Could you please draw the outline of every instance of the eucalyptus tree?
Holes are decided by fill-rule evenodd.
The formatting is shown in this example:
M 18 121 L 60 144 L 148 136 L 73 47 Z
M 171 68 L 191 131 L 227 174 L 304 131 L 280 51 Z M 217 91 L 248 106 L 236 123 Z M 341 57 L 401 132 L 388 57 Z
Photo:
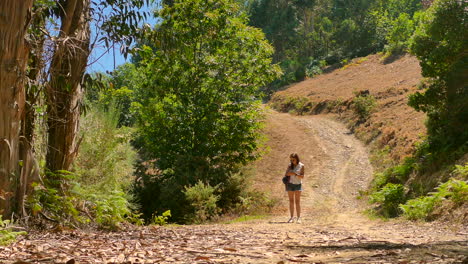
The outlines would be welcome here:
M 31 177 L 36 177 L 38 173 L 35 159 L 32 155 L 31 147 L 34 131 L 36 102 L 41 96 L 46 98 L 47 134 L 46 167 L 51 171 L 68 170 L 78 150 L 79 142 L 77 135 L 80 115 L 82 107 L 83 82 L 92 44 L 110 46 L 115 42 L 124 43 L 123 52 L 128 52 L 128 47 L 133 41 L 138 30 L 138 24 L 146 15 L 138 10 L 144 3 L 149 4 L 150 0 L 102 0 L 98 1 L 84 0 L 27 0 L 25 1 L 1 1 L 0 50 L 1 75 L 0 94 L 0 209 L 7 213 L 22 210 L 25 194 L 30 187 Z M 90 24 L 96 25 L 98 38 L 92 43 Z
M 50 75 L 46 88 L 48 123 L 48 146 L 46 162 L 47 169 L 51 171 L 68 170 L 77 153 L 79 145 L 78 135 L 79 119 L 82 108 L 82 98 L 83 92 L 82 83 L 91 49 L 91 36 L 90 25 L 94 18 L 97 27 L 97 31 L 101 33 L 99 41 L 109 47 L 116 42 L 124 43 L 123 51 L 128 53 L 128 48 L 134 39 L 138 29 L 138 22 L 144 18 L 138 10 L 145 2 L 149 4 L 149 0 L 133 0 L 129 1 L 119 0 L 103 0 L 95 3 L 89 0 L 60 0 L 51 11 L 51 16 L 58 18 L 57 25 L 60 29 L 54 39 L 54 49 L 49 71 Z
M 25 81 L 26 69 L 29 53 L 25 36 L 31 17 L 31 12 L 33 0 L 25 0 L 23 1 L 0 1 L 0 42 L 0 214 L 6 215 L 10 215 L 14 207 L 14 200 L 22 181 L 21 177 L 22 173 L 21 160 L 26 160 L 29 152 L 23 149 L 27 147 L 20 137 L 21 121 L 22 117 L 25 113 Z

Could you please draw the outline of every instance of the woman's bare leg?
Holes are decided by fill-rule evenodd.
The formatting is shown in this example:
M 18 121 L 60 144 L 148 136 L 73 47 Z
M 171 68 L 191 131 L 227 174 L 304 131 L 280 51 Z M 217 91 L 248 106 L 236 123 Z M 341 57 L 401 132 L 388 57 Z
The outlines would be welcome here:
M 294 193 L 296 192 L 292 191 L 288 191 L 289 203 L 289 208 L 291 219 L 294 215 L 294 195 L 295 197 Z
M 295 204 L 297 216 L 299 218 L 301 215 L 301 208 L 300 203 L 301 191 L 294 191 Z M 291 202 L 291 197 L 290 200 Z M 290 207 L 291 209 L 291 206 Z

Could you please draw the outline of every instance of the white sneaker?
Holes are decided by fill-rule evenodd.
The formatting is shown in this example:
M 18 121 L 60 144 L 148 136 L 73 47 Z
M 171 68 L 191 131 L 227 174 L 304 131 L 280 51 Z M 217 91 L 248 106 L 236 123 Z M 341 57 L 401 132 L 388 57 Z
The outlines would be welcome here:
M 294 217 L 292 217 L 286 222 L 289 223 L 293 223 L 294 221 Z
M 296 221 L 296 223 L 302 223 L 302 222 L 301 218 L 298 217 Z

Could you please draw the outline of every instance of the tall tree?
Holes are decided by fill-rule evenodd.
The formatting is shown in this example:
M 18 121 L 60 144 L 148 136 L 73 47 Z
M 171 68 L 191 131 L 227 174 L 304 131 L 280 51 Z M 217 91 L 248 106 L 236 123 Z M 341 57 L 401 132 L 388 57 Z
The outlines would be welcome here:
M 4 215 L 9 215 L 14 209 L 14 200 L 11 198 L 16 196 L 18 185 L 20 185 L 21 165 L 22 155 L 28 151 L 21 151 L 20 140 L 20 135 L 21 119 L 24 112 L 25 102 L 25 89 L 24 84 L 26 72 L 25 74 L 29 51 L 25 38 L 25 34 L 31 18 L 30 12 L 32 7 L 33 0 L 26 0 L 22 1 L 0 1 L 0 35 L 0 56 L 0 212 Z
M 210 185 L 225 188 L 234 172 L 238 171 L 239 167 L 257 157 L 260 109 L 256 98 L 259 88 L 273 79 L 279 72 L 277 66 L 271 64 L 273 49 L 266 41 L 261 31 L 246 25 L 246 17 L 238 12 L 238 5 L 232 0 L 176 0 L 172 7 L 166 6 L 160 13 L 161 22 L 150 36 L 155 48 L 147 46 L 142 48 L 142 64 L 146 67 L 139 69 L 146 72 L 147 95 L 137 108 L 139 112 L 139 129 L 147 151 L 165 173 L 154 185 L 162 190 L 152 194 L 152 202 L 157 201 L 156 208 L 144 208 L 148 214 L 170 208 L 174 217 L 180 220 L 182 216 L 180 199 L 184 199 L 182 193 L 184 186 L 194 185 L 200 180 Z M 229 192 L 221 193 L 220 204 L 227 200 Z M 227 202 L 220 207 L 227 208 Z
M 423 76 L 429 79 L 429 83 L 425 91 L 414 94 L 410 99 L 410 105 L 416 109 L 427 113 L 428 117 L 427 127 L 432 147 L 436 149 L 443 148 L 447 149 L 460 147 L 468 142 L 468 90 L 467 85 L 468 67 L 468 52 L 466 43 L 468 43 L 468 14 L 467 10 L 468 5 L 467 1 L 449 0 L 436 0 L 426 12 L 425 16 L 414 34 L 410 48 L 420 61 Z
M 90 49 L 90 0 L 68 0 L 59 2 L 60 10 L 58 13 L 61 23 L 60 30 L 50 68 L 50 82 L 46 88 L 46 94 L 48 102 L 48 149 L 46 161 L 47 168 L 52 171 L 63 170 L 68 170 L 73 160 L 77 153 L 78 147 L 77 134 L 79 126 L 79 118 L 81 111 L 82 92 L 81 81 L 86 67 Z
M 101 23 L 97 25 L 101 35 L 96 40 L 105 43 L 108 48 L 116 42 L 123 43 L 122 49 L 126 56 L 129 47 L 138 31 L 138 24 L 147 14 L 138 10 L 145 3 L 149 5 L 150 0 L 104 0 L 97 2 L 89 0 L 59 0 L 52 14 L 59 18 L 60 26 L 50 67 L 50 81 L 46 86 L 46 95 L 48 103 L 48 148 L 46 160 L 47 169 L 51 171 L 68 170 L 77 153 L 79 145 L 78 135 L 79 123 L 79 117 L 81 113 L 83 89 L 81 85 L 90 53 L 91 36 L 90 23 L 94 19 Z M 92 17 L 92 14 L 96 15 L 97 19 Z M 111 15 L 104 15 L 107 11 Z

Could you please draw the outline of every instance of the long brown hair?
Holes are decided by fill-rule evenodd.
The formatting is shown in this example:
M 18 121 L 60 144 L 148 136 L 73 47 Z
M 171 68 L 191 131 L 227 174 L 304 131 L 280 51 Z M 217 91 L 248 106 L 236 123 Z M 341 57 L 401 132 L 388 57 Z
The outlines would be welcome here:
M 292 153 L 291 155 L 290 153 L 290 158 L 292 158 L 296 159 L 298 165 L 300 161 L 300 159 L 297 153 Z M 289 166 L 290 169 L 294 169 L 294 164 L 291 162 Z

